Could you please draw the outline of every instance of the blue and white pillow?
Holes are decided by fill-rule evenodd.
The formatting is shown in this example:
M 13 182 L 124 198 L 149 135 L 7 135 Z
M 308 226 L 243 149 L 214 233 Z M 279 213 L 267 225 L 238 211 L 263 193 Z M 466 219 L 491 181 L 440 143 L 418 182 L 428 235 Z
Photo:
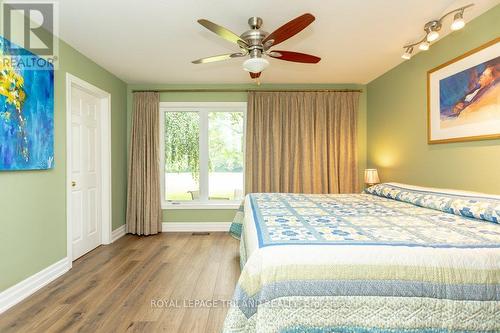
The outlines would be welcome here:
M 391 183 L 383 183 L 371 187 L 365 190 L 366 193 L 396 200 L 413 204 L 421 207 L 433 209 L 461 216 L 478 219 L 495 223 L 500 224 L 500 197 L 467 192 L 452 191 L 418 187 L 408 185 Z

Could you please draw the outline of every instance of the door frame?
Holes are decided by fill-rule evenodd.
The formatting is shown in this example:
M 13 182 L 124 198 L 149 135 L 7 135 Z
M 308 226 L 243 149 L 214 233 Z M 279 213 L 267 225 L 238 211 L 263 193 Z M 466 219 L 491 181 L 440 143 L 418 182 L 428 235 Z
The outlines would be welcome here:
M 101 103 L 100 115 L 101 127 L 100 133 L 101 141 L 101 236 L 101 244 L 111 244 L 112 238 L 111 179 L 111 98 L 111 94 L 69 73 L 66 73 L 66 203 L 67 225 L 67 257 L 71 268 L 73 262 L 72 231 L 73 231 L 71 202 L 72 154 L 71 150 L 72 144 L 72 115 L 71 111 L 72 101 L 72 88 L 77 87 L 100 99 Z

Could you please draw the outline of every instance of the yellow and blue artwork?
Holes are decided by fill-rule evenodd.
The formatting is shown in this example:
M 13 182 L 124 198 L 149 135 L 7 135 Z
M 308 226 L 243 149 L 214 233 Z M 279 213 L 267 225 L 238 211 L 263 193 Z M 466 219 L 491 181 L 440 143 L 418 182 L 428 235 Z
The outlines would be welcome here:
M 50 169 L 54 167 L 54 70 L 52 64 L 42 70 L 23 65 L 23 59 L 31 59 L 35 61 L 40 58 L 24 48 L 15 45 L 0 35 L 0 171 L 17 170 L 31 170 Z
M 491 117 L 497 116 L 498 108 L 498 96 L 500 96 L 500 56 L 472 67 L 450 76 L 441 80 L 439 85 L 440 91 L 440 112 L 442 121 L 442 125 L 455 126 L 465 123 L 485 120 Z
M 500 138 L 500 37 L 485 44 L 428 72 L 428 143 L 438 143 L 492 139 Z

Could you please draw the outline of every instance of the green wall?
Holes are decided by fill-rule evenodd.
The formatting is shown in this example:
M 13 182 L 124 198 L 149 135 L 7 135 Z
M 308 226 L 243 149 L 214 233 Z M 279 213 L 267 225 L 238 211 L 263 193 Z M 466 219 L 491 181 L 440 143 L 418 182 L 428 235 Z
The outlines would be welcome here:
M 227 209 L 223 210 L 207 209 L 202 210 L 171 209 L 163 211 L 163 222 L 228 222 L 232 220 L 236 211 Z M 168 93 L 161 93 L 160 98 L 161 102 L 208 102 L 212 101 L 225 102 L 247 102 L 247 93 L 243 92 L 210 92 L 196 93 L 170 92 Z M 128 128 L 127 132 L 130 133 L 130 124 L 132 108 L 132 90 L 149 90 L 172 89 L 195 89 L 199 88 L 210 89 L 257 89 L 255 84 L 244 84 L 222 85 L 218 84 L 206 85 L 128 85 Z M 367 121 L 366 94 L 364 90 L 360 97 L 358 139 L 359 143 L 358 148 L 358 152 L 360 175 L 360 183 L 362 183 L 361 175 L 366 166 L 366 135 L 367 131 L 366 126 Z M 365 90 L 365 86 L 352 84 L 261 84 L 258 89 L 360 89 Z
M 70 73 L 110 93 L 112 109 L 112 200 L 113 228 L 124 224 L 126 199 L 126 128 L 127 124 L 126 111 L 126 84 L 87 58 L 65 43 L 61 41 L 59 45 L 59 70 L 55 71 L 55 169 L 40 171 L 0 172 L 0 265 L 0 291 L 5 289 L 38 272 L 66 256 L 66 160 L 66 73 Z
M 418 53 L 410 60 L 403 63 L 368 84 L 368 165 L 379 169 L 381 181 L 395 181 L 418 185 L 463 189 L 496 194 L 500 194 L 500 140 L 496 140 L 428 145 L 427 138 L 426 72 L 489 41 L 500 36 L 500 5 L 497 6 L 467 24 L 464 29 L 453 33 L 431 46 L 430 51 Z

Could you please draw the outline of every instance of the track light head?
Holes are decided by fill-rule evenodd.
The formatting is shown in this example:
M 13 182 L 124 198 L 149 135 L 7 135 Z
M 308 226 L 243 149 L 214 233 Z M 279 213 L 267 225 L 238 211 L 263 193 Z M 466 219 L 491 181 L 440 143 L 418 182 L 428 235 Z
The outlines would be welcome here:
M 423 51 L 427 51 L 428 50 L 430 46 L 429 42 L 425 41 L 421 42 L 419 45 L 419 49 Z
M 463 18 L 463 10 L 454 15 L 454 17 L 453 21 L 451 25 L 451 30 L 455 31 L 458 30 L 462 29 L 465 25 L 465 22 Z
M 403 59 L 408 60 L 411 58 L 413 50 L 413 47 L 407 47 L 404 54 L 402 56 Z
M 427 34 L 427 38 L 426 38 L 428 42 L 432 42 L 438 39 L 439 37 L 439 33 L 436 31 L 432 31 Z
M 428 42 L 432 42 L 438 39 L 439 37 L 439 30 L 440 32 L 442 26 L 440 22 L 441 21 L 435 20 L 427 23 L 424 27 L 424 31 L 426 32 L 427 36 L 426 38 Z

